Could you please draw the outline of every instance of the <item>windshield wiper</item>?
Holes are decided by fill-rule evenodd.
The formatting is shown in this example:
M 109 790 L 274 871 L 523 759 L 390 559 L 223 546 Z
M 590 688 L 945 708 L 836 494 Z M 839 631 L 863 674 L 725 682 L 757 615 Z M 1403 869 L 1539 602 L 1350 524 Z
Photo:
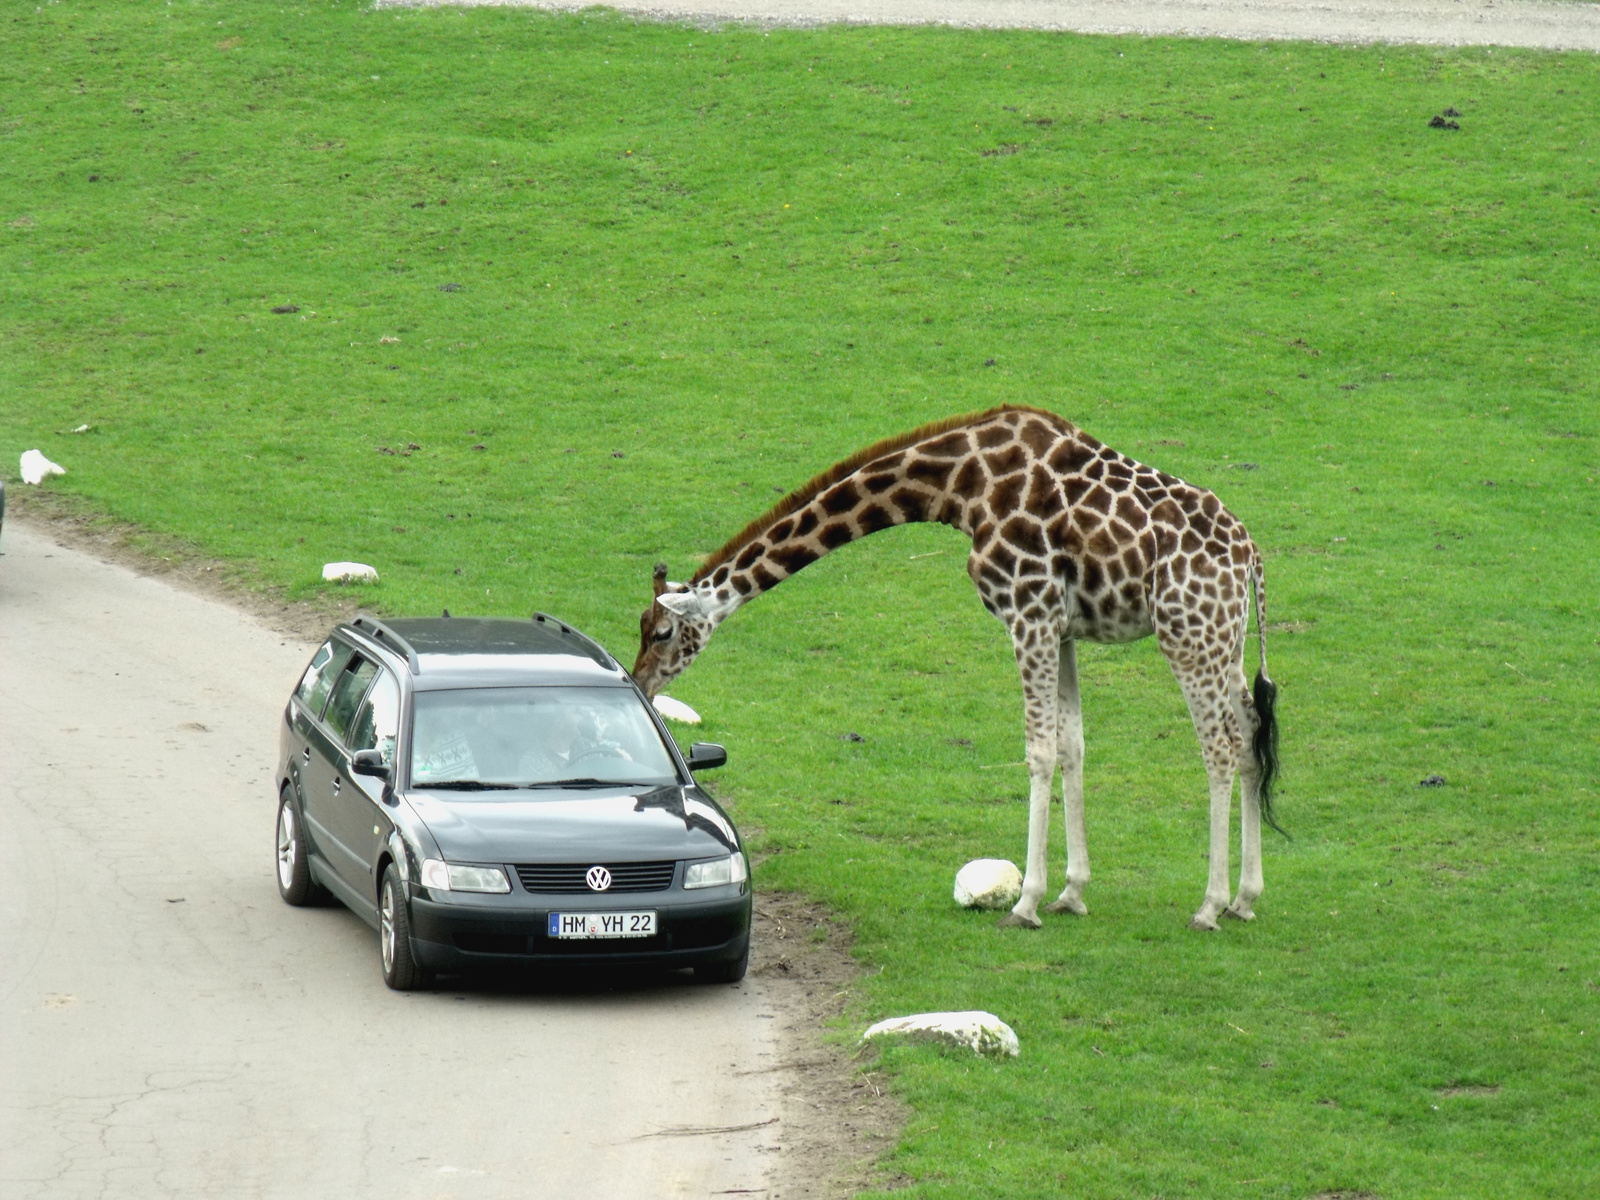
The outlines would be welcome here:
M 484 790 L 514 790 L 522 786 L 517 784 L 488 782 L 477 780 L 454 780 L 422 783 L 415 785 L 422 789 L 477 791 Z
M 654 787 L 658 784 L 621 780 L 605 780 L 593 777 L 575 778 L 551 781 L 541 781 L 520 785 L 527 788 L 571 787 L 576 788 L 601 787 Z

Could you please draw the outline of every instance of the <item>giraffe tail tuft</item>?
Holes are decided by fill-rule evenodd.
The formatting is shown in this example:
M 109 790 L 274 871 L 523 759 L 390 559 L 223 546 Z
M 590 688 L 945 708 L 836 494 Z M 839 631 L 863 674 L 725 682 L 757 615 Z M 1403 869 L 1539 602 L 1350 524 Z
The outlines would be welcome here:
M 1259 804 L 1262 817 L 1269 826 L 1285 837 L 1289 836 L 1276 819 L 1273 807 L 1273 793 L 1280 767 L 1279 750 L 1279 728 L 1275 711 L 1278 689 L 1267 673 L 1265 648 L 1264 583 L 1262 564 L 1258 550 L 1254 559 L 1250 581 L 1255 604 L 1260 664 L 1253 683 L 1252 698 L 1259 723 L 1252 740 L 1251 750 L 1260 770 Z
M 1252 696 L 1259 724 L 1252 740 L 1252 752 L 1260 769 L 1259 802 L 1262 817 L 1270 827 L 1287 837 L 1287 833 L 1276 820 L 1273 804 L 1273 792 L 1280 766 L 1278 749 L 1279 731 L 1275 711 L 1278 686 L 1262 671 L 1258 671 L 1254 681 Z

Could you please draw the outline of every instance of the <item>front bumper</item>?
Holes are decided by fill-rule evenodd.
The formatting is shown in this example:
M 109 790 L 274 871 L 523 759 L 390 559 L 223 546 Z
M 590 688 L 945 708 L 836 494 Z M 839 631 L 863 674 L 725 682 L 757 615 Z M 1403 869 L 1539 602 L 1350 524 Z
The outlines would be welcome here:
M 444 903 L 413 894 L 410 903 L 413 955 L 421 965 L 446 973 L 493 965 L 570 964 L 675 968 L 733 961 L 745 955 L 749 944 L 752 898 L 747 886 L 741 895 L 688 899 L 681 890 L 616 896 L 610 904 L 598 905 L 589 897 L 517 897 L 533 903 L 475 905 L 454 899 Z M 649 938 L 563 940 L 548 937 L 549 912 L 655 910 L 659 932 Z

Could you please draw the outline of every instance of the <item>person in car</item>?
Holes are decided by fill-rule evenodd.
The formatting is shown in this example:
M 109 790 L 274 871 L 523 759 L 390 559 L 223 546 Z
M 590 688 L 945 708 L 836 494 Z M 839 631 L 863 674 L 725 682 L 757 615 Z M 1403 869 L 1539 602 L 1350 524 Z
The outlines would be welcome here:
M 552 780 L 606 775 L 603 765 L 635 761 L 619 742 L 605 737 L 595 713 L 568 706 L 556 709 L 541 726 L 539 744 L 523 754 L 520 765 L 525 777 L 530 780 Z

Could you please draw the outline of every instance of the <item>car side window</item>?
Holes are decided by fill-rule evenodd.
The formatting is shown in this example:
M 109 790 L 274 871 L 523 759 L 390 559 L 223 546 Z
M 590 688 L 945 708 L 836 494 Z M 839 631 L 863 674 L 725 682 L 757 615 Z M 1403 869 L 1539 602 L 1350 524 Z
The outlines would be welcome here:
M 398 684 L 389 672 L 381 671 L 357 717 L 348 744 L 352 751 L 379 749 L 386 765 L 393 766 L 399 719 L 400 693 Z
M 324 719 L 338 739 L 344 740 L 363 696 L 379 669 L 375 663 L 358 656 L 352 659 L 351 663 L 340 675 L 331 695 Z
M 338 668 L 346 651 L 341 652 L 341 648 L 330 640 L 317 651 L 307 668 L 295 693 L 314 717 L 319 716 L 338 673 Z

